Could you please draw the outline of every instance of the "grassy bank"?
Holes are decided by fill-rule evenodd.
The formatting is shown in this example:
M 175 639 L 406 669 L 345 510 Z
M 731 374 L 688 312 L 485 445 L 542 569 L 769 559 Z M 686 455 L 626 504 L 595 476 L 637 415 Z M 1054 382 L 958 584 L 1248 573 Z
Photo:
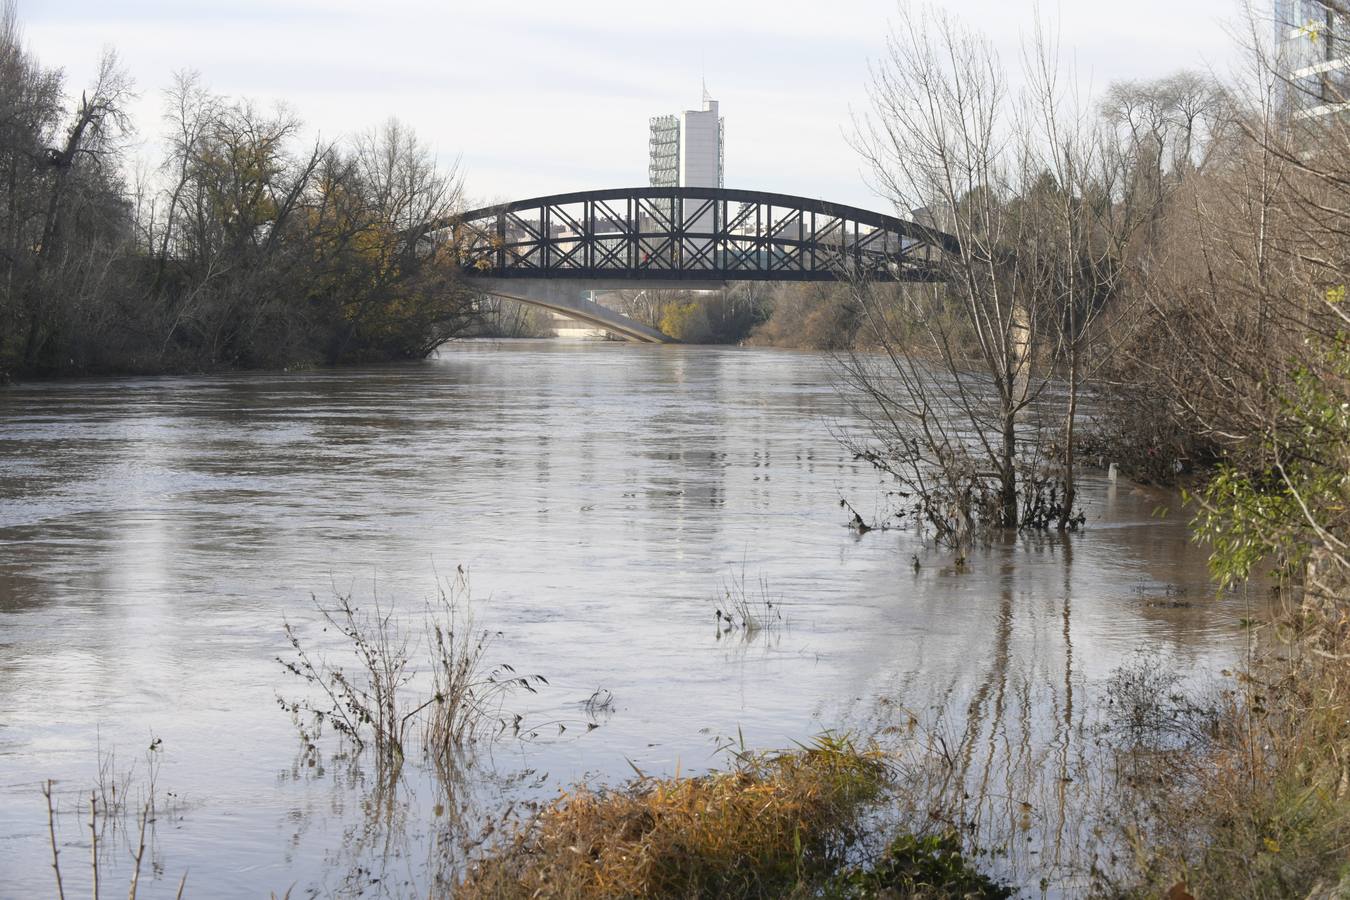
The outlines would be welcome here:
M 1101 754 L 1095 776 L 1067 786 L 1092 838 L 1066 871 L 1045 859 L 1019 877 L 1025 892 L 1038 882 L 1061 896 L 1204 898 L 1350 898 L 1350 664 L 1343 596 L 1310 591 L 1269 636 L 1267 648 L 1217 701 L 1149 690 L 1135 700 L 1160 714 L 1139 718 L 1140 707 L 1112 698 L 1115 751 Z M 913 759 L 827 735 L 790 752 L 733 754 L 730 767 L 703 776 L 638 777 L 619 787 L 564 791 L 473 864 L 453 896 L 478 899 L 656 897 L 1002 898 L 1023 895 L 992 877 L 988 864 L 1008 851 L 972 846 L 972 836 L 951 826 L 964 797 L 945 780 L 924 784 L 911 778 Z

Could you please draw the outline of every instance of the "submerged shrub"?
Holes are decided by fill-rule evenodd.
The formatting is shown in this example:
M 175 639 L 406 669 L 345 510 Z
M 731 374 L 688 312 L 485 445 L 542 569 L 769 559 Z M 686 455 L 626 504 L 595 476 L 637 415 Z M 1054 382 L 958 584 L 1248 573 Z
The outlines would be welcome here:
M 718 637 L 730 632 L 737 632 L 747 640 L 762 632 L 772 632 L 785 624 L 780 602 L 770 594 L 767 580 L 761 575 L 756 586 L 749 586 L 743 569 L 739 574 L 733 571 L 728 580 L 724 583 L 722 596 L 718 601 L 714 612 Z
M 1142 651 L 1114 670 L 1105 685 L 1107 702 L 1101 730 L 1123 749 L 1158 750 L 1205 745 L 1213 738 L 1221 711 L 1213 699 L 1189 695 L 1183 688 L 1181 673 L 1168 666 L 1157 653 Z
M 854 870 L 838 877 L 826 885 L 819 895 L 832 900 L 861 900 L 868 898 L 959 898 L 963 900 L 1002 900 L 1013 896 L 1012 889 L 991 879 L 974 869 L 963 854 L 960 836 L 952 831 L 941 834 L 921 836 L 905 834 L 892 841 L 880 862 L 871 869 Z
M 1128 781 L 1124 842 L 1132 850 L 1132 871 L 1103 894 L 1141 898 L 1161 896 L 1178 883 L 1196 898 L 1336 898 L 1349 896 L 1350 857 L 1345 840 L 1350 831 L 1350 782 L 1345 761 L 1350 750 L 1350 722 L 1344 713 L 1350 696 L 1350 642 L 1342 634 L 1335 643 L 1308 641 L 1306 634 L 1277 654 L 1267 651 L 1241 679 L 1243 689 L 1215 717 L 1209 740 L 1165 754 L 1130 752 L 1121 773 Z
M 476 866 L 454 894 L 462 898 L 627 897 L 679 898 L 698 897 L 781 897 L 823 880 L 844 865 L 847 854 L 864 840 L 859 816 L 890 784 L 891 772 L 879 749 L 859 749 L 847 738 L 824 735 L 796 751 L 764 754 L 739 753 L 730 769 L 700 777 L 651 778 L 643 775 L 614 791 L 581 789 L 563 794 L 547 806 L 506 845 Z
M 498 632 L 477 627 L 473 620 L 467 576 L 461 568 L 453 581 L 439 588 L 434 602 L 427 603 L 423 628 L 415 629 L 373 600 L 373 612 L 356 606 L 350 595 L 338 595 L 332 607 L 314 601 L 325 627 L 341 634 L 353 665 L 344 666 L 310 649 L 289 621 L 283 625 L 293 658 L 277 660 L 287 672 L 309 685 L 308 693 L 298 698 L 278 698 L 279 705 L 294 716 L 305 743 L 311 747 L 326 725 L 359 751 L 371 745 L 378 765 L 396 767 L 403 761 L 410 736 L 420 732 L 425 753 L 433 759 L 450 756 L 486 733 L 519 732 L 522 717 L 504 712 L 505 701 L 518 690 L 534 692 L 548 681 L 541 675 L 522 675 L 507 663 L 490 664 L 488 656 Z

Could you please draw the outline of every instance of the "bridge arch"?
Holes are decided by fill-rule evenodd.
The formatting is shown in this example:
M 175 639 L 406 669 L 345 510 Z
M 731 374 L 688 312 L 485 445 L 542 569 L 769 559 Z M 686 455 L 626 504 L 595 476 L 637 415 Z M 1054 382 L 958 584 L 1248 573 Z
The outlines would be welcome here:
M 941 279 L 940 255 L 957 249 L 956 239 L 931 227 L 860 208 L 792 195 L 731 189 L 638 187 L 567 193 L 527 199 L 466 211 L 442 224 L 450 230 L 462 271 L 485 292 L 555 309 L 644 341 L 667 339 L 664 335 L 587 300 L 575 305 L 566 298 L 578 288 L 607 289 L 668 287 L 692 289 L 718 288 L 732 281 L 827 281 L 861 277 L 881 281 L 932 281 Z

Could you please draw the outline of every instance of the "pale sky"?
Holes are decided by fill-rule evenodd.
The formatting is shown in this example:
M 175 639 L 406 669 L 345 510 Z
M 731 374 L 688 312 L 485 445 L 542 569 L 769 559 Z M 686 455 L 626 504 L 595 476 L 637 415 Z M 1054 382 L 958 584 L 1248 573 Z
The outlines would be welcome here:
M 320 0 L 18 0 L 27 42 L 45 65 L 64 67 L 72 94 L 90 79 L 103 46 L 116 47 L 141 93 L 132 114 L 145 142 L 160 135 L 163 92 L 175 71 L 194 68 L 216 93 L 289 104 L 312 132 L 331 139 L 370 128 L 393 116 L 412 126 L 448 163 L 459 157 L 469 197 L 490 202 L 575 190 L 646 184 L 648 117 L 698 107 L 704 77 L 726 120 L 726 185 L 822 198 L 874 209 L 887 207 L 868 187 L 860 161 L 849 145 L 854 112 L 865 111 L 868 64 L 884 54 L 884 37 L 897 0 L 578 0 L 443 0 L 439 2 Z M 1239 18 L 1238 0 L 1138 0 L 1128 3 L 1046 1 L 1040 8 L 1059 23 L 1061 43 L 1083 80 L 1098 88 L 1115 79 L 1156 77 L 1186 67 L 1228 72 L 1238 55 L 1227 29 Z M 1009 68 L 1017 68 L 1019 35 L 1032 27 L 1033 0 L 967 0 L 947 5 L 991 36 Z

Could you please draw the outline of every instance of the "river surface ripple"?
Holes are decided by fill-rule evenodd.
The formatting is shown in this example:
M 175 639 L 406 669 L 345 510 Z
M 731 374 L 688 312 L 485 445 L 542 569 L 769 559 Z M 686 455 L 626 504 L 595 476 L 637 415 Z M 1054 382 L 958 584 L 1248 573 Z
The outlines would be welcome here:
M 99 747 L 128 769 L 160 738 L 158 788 L 172 794 L 173 810 L 155 822 L 150 896 L 169 896 L 186 870 L 190 896 L 324 895 L 341 891 L 363 846 L 363 784 L 296 764 L 296 733 L 275 698 L 291 688 L 274 658 L 284 653 L 283 619 L 321 643 L 311 599 L 341 590 L 416 618 L 440 575 L 469 569 L 478 622 L 502 631 L 494 656 L 550 680 L 527 713 L 584 722 L 583 701 L 599 687 L 613 692 L 614 708 L 598 729 L 499 742 L 483 771 L 529 773 L 523 782 L 481 780 L 479 794 L 551 789 L 583 779 L 622 780 L 634 765 L 651 774 L 716 766 L 716 738 L 739 735 L 752 747 L 783 747 L 828 728 L 876 727 L 887 706 L 987 714 L 999 739 L 1078 740 L 1081 711 L 1109 673 L 1142 647 L 1184 670 L 1216 671 L 1242 653 L 1241 603 L 1215 599 L 1172 497 L 1089 475 L 1084 490 L 1088 529 L 1069 543 L 1026 537 L 974 551 L 964 566 L 903 530 L 851 534 L 840 496 L 868 515 L 883 510 L 885 484 L 834 437 L 857 424 L 833 387 L 832 361 L 815 353 L 553 342 L 455 343 L 424 364 L 337 371 L 55 382 L 0 389 L 0 898 L 54 895 L 40 783 L 55 778 L 67 892 L 79 890 L 89 846 L 74 809 L 96 778 Z M 751 643 L 716 636 L 713 609 L 727 579 L 765 582 L 787 615 L 787 627 Z M 377 888 L 395 896 L 424 884 L 435 829 L 417 826 Z M 990 696 L 1021 696 L 1018 721 L 1001 723 Z M 125 885 L 126 852 L 108 857 L 105 883 Z M 431 802 L 408 801 L 404 817 L 431 816 Z

